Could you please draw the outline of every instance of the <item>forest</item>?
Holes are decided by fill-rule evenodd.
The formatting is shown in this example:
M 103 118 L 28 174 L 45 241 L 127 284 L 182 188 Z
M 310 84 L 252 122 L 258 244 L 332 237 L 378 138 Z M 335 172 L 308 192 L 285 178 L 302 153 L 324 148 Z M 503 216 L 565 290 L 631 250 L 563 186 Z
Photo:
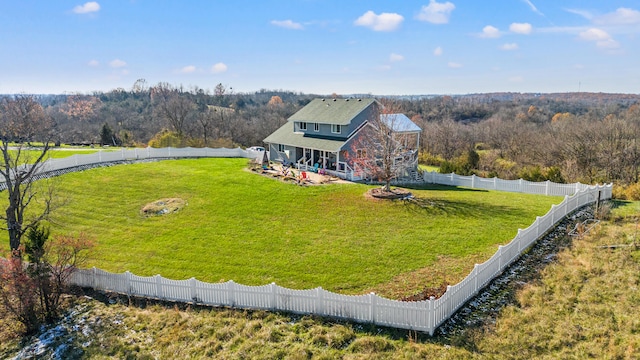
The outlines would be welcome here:
M 404 113 L 423 129 L 420 159 L 421 164 L 439 167 L 440 172 L 539 181 L 597 183 L 614 182 L 618 185 L 617 198 L 640 199 L 639 173 L 640 153 L 637 142 L 640 137 L 640 95 L 591 93 L 524 94 L 519 93 L 493 93 L 489 94 L 404 96 L 374 96 L 396 112 Z M 262 140 L 286 121 L 288 117 L 317 97 L 372 97 L 372 95 L 318 95 L 279 90 L 261 90 L 251 93 L 234 92 L 232 88 L 219 83 L 213 90 L 194 87 L 186 88 L 165 83 L 150 85 L 140 78 L 129 90 L 121 88 L 110 91 L 87 94 L 37 95 L 37 99 L 55 125 L 57 143 L 81 145 L 179 147 L 228 147 L 262 145 Z

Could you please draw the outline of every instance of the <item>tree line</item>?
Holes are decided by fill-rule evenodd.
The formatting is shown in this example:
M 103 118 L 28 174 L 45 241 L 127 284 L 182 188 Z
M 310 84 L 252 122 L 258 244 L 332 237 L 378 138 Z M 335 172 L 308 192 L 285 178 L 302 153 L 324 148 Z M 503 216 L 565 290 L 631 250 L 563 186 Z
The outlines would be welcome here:
M 560 182 L 616 182 L 624 184 L 637 183 L 640 154 L 636 143 L 640 135 L 640 96 L 626 94 L 573 93 L 548 94 L 493 93 L 458 96 L 426 96 L 384 97 L 385 103 L 408 116 L 423 129 L 421 142 L 421 163 L 441 167 L 443 172 L 452 172 L 510 179 L 523 178 L 534 181 L 549 180 Z M 286 119 L 313 99 L 321 96 L 288 91 L 263 89 L 252 93 L 239 93 L 220 83 L 211 90 L 196 87 L 186 88 L 165 83 L 150 85 L 140 78 L 129 90 L 120 88 L 108 92 L 39 96 L 38 100 L 49 118 L 55 123 L 56 141 L 61 143 L 137 146 L 163 146 L 226 147 L 262 145 L 262 140 L 284 123 Z M 342 97 L 332 93 L 331 97 Z

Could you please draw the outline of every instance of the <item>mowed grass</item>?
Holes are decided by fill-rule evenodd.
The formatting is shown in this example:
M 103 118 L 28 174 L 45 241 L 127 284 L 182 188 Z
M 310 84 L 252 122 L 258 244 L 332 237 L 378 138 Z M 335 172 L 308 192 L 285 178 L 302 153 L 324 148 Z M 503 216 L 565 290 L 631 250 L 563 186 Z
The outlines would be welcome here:
M 70 157 L 74 155 L 83 155 L 92 154 L 101 151 L 115 151 L 113 150 L 106 150 L 90 148 L 76 148 L 66 147 L 60 148 L 56 147 L 48 150 L 47 154 L 45 154 L 44 160 L 65 158 Z M 43 151 L 35 149 L 22 149 L 21 152 L 21 157 L 22 163 L 34 163 Z M 17 152 L 16 150 L 9 150 L 9 154 L 12 156 L 16 156 Z
M 92 251 L 90 265 L 114 272 L 130 271 L 143 277 L 158 274 L 175 279 L 195 278 L 211 282 L 231 280 L 248 285 L 261 285 L 275 282 L 282 286 L 299 289 L 321 286 L 332 291 L 351 294 L 374 291 L 389 297 L 401 297 L 444 282 L 453 284 L 466 276 L 476 263 L 485 261 L 497 250 L 497 246 L 511 240 L 520 228 L 526 227 L 562 198 L 442 187 L 412 190 L 416 196 L 430 201 L 431 205 L 423 208 L 398 201 L 374 201 L 363 196 L 370 187 L 357 184 L 300 187 L 246 171 L 246 159 L 193 159 L 123 165 L 64 175 L 58 179 L 58 192 L 68 204 L 54 212 L 52 233 L 75 234 L 83 232 L 94 238 L 97 245 Z M 162 198 L 182 198 L 189 204 L 177 213 L 154 217 L 142 217 L 140 210 L 146 204 Z

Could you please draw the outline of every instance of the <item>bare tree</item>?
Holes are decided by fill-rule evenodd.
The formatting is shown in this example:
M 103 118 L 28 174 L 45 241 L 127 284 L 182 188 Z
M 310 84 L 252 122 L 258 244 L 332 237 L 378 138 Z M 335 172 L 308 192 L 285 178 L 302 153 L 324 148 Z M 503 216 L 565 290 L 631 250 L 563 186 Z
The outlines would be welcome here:
M 187 119 L 195 107 L 194 103 L 177 89 L 166 83 L 160 83 L 152 89 L 152 97 L 156 104 L 156 111 L 158 115 L 166 120 L 171 128 L 180 136 L 182 136 L 184 132 Z
M 0 163 L 0 174 L 5 182 L 8 199 L 8 204 L 4 216 L 0 215 L 0 219 L 4 221 L 9 234 L 10 248 L 16 257 L 20 256 L 19 250 L 22 237 L 26 231 L 36 226 L 41 221 L 47 218 L 51 210 L 52 200 L 52 188 L 44 189 L 34 185 L 34 177 L 41 169 L 50 148 L 50 141 L 52 135 L 53 123 L 50 117 L 46 116 L 42 107 L 33 96 L 23 95 L 4 98 L 0 103 L 0 152 L 2 156 Z M 38 212 L 27 214 L 27 209 L 38 200 L 42 202 L 42 206 Z M 38 148 L 30 147 L 24 144 L 33 141 L 42 141 L 42 145 Z
M 408 120 L 404 115 L 395 113 L 393 103 L 387 102 L 386 105 L 376 102 L 366 124 L 361 130 L 359 135 L 353 142 L 351 148 L 355 158 L 351 159 L 354 165 L 368 177 L 385 183 L 382 191 L 390 191 L 390 183 L 395 179 L 404 175 L 406 170 L 417 167 L 417 144 L 411 137 L 418 138 L 414 131 L 413 135 L 407 132 Z

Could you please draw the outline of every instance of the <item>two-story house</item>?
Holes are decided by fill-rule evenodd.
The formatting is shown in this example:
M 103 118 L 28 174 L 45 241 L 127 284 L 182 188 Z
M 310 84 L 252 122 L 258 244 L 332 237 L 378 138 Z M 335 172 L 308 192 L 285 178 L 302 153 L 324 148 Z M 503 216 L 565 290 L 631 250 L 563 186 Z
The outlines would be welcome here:
M 293 165 L 301 170 L 314 171 L 322 171 L 332 175 L 351 180 L 360 180 L 364 176 L 351 159 L 356 158 L 358 136 L 374 117 L 383 117 L 387 120 L 390 114 L 381 115 L 382 105 L 374 99 L 314 99 L 310 103 L 290 117 L 287 122 L 264 140 L 267 145 L 269 153 L 269 160 Z M 407 148 L 407 153 L 412 153 L 415 158 L 415 167 L 417 167 L 417 151 L 419 144 L 419 137 L 421 129 L 402 114 L 393 114 L 396 123 L 391 130 L 412 136 L 416 139 Z

